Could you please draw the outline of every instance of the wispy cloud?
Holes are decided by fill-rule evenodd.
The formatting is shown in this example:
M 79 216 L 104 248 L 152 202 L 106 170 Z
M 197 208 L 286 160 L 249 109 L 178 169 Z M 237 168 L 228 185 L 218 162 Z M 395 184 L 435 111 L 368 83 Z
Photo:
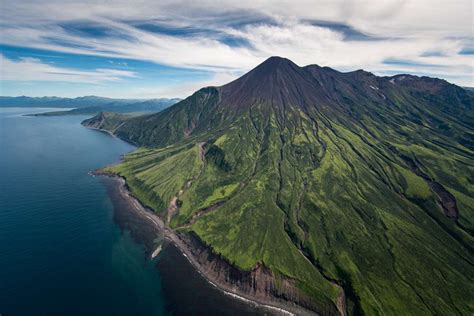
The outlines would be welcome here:
M 135 72 L 112 69 L 96 69 L 92 71 L 88 71 L 65 68 L 43 63 L 40 59 L 28 57 L 25 57 L 18 60 L 11 60 L 0 54 L 0 67 L 2 80 L 27 81 L 50 81 L 76 83 L 82 83 L 101 84 L 114 81 L 119 81 L 125 78 L 135 77 Z
M 145 61 L 177 67 L 210 71 L 214 79 L 229 80 L 238 74 L 248 70 L 271 55 L 286 56 L 301 65 L 312 63 L 334 67 L 343 71 L 361 68 L 381 74 L 400 72 L 411 72 L 441 77 L 462 85 L 474 85 L 473 66 L 473 54 L 466 54 L 474 43 L 472 0 L 419 0 L 415 1 L 401 0 L 372 1 L 364 0 L 314 0 L 280 1 L 276 0 L 204 1 L 139 0 L 135 1 L 116 0 L 111 2 L 93 1 L 26 0 L 22 1 L 5 0 L 0 15 L 0 44 L 36 48 L 68 53 Z M 163 93 L 176 92 L 181 96 L 192 86 L 205 85 L 210 79 L 198 83 L 194 80 L 182 84 L 182 88 L 168 84 L 156 88 Z M 100 70 L 94 70 L 98 77 L 121 78 L 128 75 L 105 74 Z

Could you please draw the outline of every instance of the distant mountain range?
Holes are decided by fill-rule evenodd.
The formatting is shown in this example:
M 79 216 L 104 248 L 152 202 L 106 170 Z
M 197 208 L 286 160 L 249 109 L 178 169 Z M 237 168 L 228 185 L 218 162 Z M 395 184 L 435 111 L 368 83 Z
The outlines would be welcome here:
M 38 107 L 61 108 L 73 108 L 73 110 L 48 112 L 40 115 L 54 115 L 77 114 L 93 114 L 101 112 L 117 112 L 121 113 L 136 112 L 157 112 L 181 100 L 176 98 L 142 99 L 116 99 L 93 96 L 89 96 L 73 98 L 45 97 L 28 97 L 24 96 L 16 97 L 10 97 L 0 96 L 0 107 Z
M 84 125 L 108 130 L 121 138 L 145 148 L 125 156 L 123 163 L 105 170 L 124 176 L 132 193 L 153 210 L 186 241 L 203 246 L 193 253 L 213 278 L 247 295 L 293 302 L 324 315 L 364 314 L 369 315 L 470 315 L 474 308 L 474 93 L 440 79 L 407 75 L 380 77 L 362 70 L 345 73 L 315 65 L 300 67 L 286 58 L 272 57 L 240 78 L 223 86 L 203 88 L 184 100 L 158 113 L 131 118 L 102 114 L 84 122 Z

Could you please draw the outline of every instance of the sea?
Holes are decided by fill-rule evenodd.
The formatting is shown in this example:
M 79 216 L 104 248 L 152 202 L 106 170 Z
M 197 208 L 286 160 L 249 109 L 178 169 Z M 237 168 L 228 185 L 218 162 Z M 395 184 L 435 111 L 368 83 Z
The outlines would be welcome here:
M 116 201 L 105 179 L 89 174 L 94 170 L 119 161 L 122 154 L 135 150 L 133 146 L 105 133 L 83 127 L 80 122 L 89 117 L 80 115 L 62 116 L 24 116 L 28 114 L 58 110 L 43 108 L 0 108 L 0 316 L 36 315 L 262 315 L 267 311 L 223 293 L 205 280 L 173 245 L 166 245 L 157 258 L 151 259 L 149 244 L 144 240 L 154 240 L 153 232 L 135 218 Z

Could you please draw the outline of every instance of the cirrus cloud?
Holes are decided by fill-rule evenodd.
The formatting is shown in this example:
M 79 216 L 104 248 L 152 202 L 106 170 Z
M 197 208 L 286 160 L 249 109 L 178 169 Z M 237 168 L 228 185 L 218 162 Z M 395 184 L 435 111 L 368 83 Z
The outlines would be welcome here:
M 8 59 L 0 53 L 0 67 L 2 80 L 23 81 L 54 81 L 59 82 L 82 83 L 102 84 L 108 82 L 119 81 L 125 78 L 135 77 L 135 72 L 112 69 L 96 69 L 91 71 L 87 71 L 54 66 L 50 64 L 44 64 L 41 60 L 36 58 L 26 57 L 16 60 Z

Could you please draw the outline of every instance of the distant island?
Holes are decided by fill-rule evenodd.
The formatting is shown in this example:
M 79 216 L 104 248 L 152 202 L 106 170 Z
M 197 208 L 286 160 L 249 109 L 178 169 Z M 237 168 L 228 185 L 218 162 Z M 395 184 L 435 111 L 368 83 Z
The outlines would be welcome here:
M 73 98 L 47 97 L 28 97 L 24 96 L 16 97 L 10 97 L 0 96 L 0 107 L 33 107 L 56 108 L 68 108 L 68 110 L 61 110 L 37 114 L 35 116 L 77 115 L 94 114 L 101 112 L 135 113 L 157 112 L 180 101 L 179 98 L 138 99 L 116 99 L 93 96 L 89 96 Z
M 443 80 L 404 74 L 381 78 L 363 70 L 344 73 L 319 65 L 298 66 L 286 58 L 272 57 L 235 81 L 219 87 L 207 87 L 159 113 L 130 117 L 117 114 L 101 113 L 83 122 L 83 126 L 105 130 L 141 148 L 124 156 L 122 163 L 104 168 L 98 173 L 116 177 L 125 195 L 138 199 L 140 212 L 156 223 L 206 277 L 222 289 L 261 303 L 292 311 L 297 307 L 306 312 L 327 315 L 429 315 L 469 315 L 474 308 L 474 236 L 474 93 Z

